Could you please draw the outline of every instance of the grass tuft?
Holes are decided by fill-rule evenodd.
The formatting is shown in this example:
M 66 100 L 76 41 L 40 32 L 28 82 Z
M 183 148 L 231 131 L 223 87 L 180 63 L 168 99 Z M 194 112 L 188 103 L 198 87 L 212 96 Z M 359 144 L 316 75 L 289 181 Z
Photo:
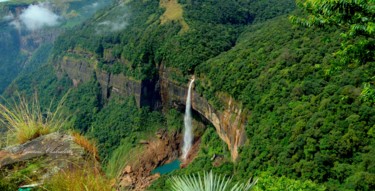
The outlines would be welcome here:
M 18 94 L 17 100 L 13 99 L 11 102 L 3 98 L 4 104 L 0 104 L 0 121 L 8 130 L 9 139 L 15 139 L 17 143 L 21 144 L 38 137 L 42 135 L 48 134 L 57 130 L 61 128 L 64 124 L 65 120 L 62 120 L 62 106 L 64 102 L 65 97 L 61 100 L 54 111 L 51 111 L 52 103 L 51 101 L 50 107 L 43 111 L 39 103 L 39 101 L 36 95 L 33 97 L 31 101 L 28 100 L 24 97 Z
M 95 144 L 79 133 L 75 132 L 72 133 L 72 134 L 74 142 L 79 145 L 83 148 L 92 156 L 97 160 L 99 160 L 98 150 Z
M 77 169 L 71 169 L 66 171 L 62 171 L 56 174 L 42 186 L 45 190 L 62 191 L 67 191 L 65 190 L 74 191 L 112 191 L 113 189 L 112 187 L 113 183 L 102 174 L 100 172 L 96 167 L 90 167 L 86 165 L 85 167 Z

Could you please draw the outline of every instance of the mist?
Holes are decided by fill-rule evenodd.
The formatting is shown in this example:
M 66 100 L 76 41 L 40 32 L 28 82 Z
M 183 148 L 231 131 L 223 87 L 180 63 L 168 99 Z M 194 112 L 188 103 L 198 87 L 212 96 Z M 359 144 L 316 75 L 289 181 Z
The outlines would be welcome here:
M 96 29 L 97 34 L 101 34 L 109 32 L 115 32 L 120 31 L 124 29 L 129 25 L 128 20 L 129 16 L 128 11 L 128 7 L 123 3 L 121 3 L 115 8 L 110 11 L 113 13 L 118 13 L 117 16 L 118 17 L 105 17 L 100 20 L 102 21 L 98 23 Z
M 47 26 L 49 27 L 58 25 L 59 23 L 60 16 L 54 13 L 50 10 L 48 8 L 47 4 L 40 4 L 36 5 L 31 5 L 26 9 L 24 10 L 20 16 L 20 20 L 23 25 L 29 30 L 33 30 L 32 31 L 40 29 Z
M 4 21 L 9 21 L 14 19 L 13 13 L 12 15 L 11 13 L 7 15 L 2 18 Z
M 119 31 L 124 29 L 128 24 L 126 21 L 120 21 L 120 19 L 116 20 L 118 21 L 104 21 L 98 24 L 101 28 L 103 30 L 97 31 L 100 32 L 109 31 L 114 32 Z M 125 18 L 120 18 L 123 19 Z

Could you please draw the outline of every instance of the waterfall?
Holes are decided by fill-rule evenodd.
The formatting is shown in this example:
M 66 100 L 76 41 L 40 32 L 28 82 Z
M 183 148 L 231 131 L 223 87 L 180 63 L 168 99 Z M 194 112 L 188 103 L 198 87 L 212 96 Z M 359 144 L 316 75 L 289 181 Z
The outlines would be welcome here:
M 191 91 L 194 80 L 193 78 L 189 85 L 188 93 L 186 101 L 186 106 L 184 118 L 184 135 L 183 154 L 183 159 L 186 159 L 189 151 L 191 149 L 193 140 L 192 123 L 191 104 Z

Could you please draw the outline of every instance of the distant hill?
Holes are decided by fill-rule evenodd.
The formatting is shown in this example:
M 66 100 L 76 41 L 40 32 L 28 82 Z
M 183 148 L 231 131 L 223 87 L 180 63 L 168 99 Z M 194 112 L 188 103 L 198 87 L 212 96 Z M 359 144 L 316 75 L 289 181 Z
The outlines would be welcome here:
M 90 0 L 40 1 L 18 0 L 12 1 L 0 2 L 0 92 L 2 92 L 17 76 L 21 71 L 27 71 L 34 70 L 43 63 L 47 62 L 48 57 L 54 41 L 59 34 L 66 29 L 71 28 L 81 23 L 94 14 L 98 10 L 108 5 L 112 2 L 102 0 L 98 1 Z

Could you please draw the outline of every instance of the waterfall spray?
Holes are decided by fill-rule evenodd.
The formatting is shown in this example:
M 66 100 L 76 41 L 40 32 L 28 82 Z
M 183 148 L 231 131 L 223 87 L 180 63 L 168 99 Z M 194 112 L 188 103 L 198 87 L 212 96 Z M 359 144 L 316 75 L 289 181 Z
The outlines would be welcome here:
M 193 139 L 192 124 L 191 103 L 191 91 L 194 80 L 195 79 L 192 79 L 189 85 L 188 93 L 186 101 L 186 106 L 184 118 L 184 139 L 183 150 L 183 154 L 182 158 L 185 159 L 187 158 L 188 153 L 192 146 Z

